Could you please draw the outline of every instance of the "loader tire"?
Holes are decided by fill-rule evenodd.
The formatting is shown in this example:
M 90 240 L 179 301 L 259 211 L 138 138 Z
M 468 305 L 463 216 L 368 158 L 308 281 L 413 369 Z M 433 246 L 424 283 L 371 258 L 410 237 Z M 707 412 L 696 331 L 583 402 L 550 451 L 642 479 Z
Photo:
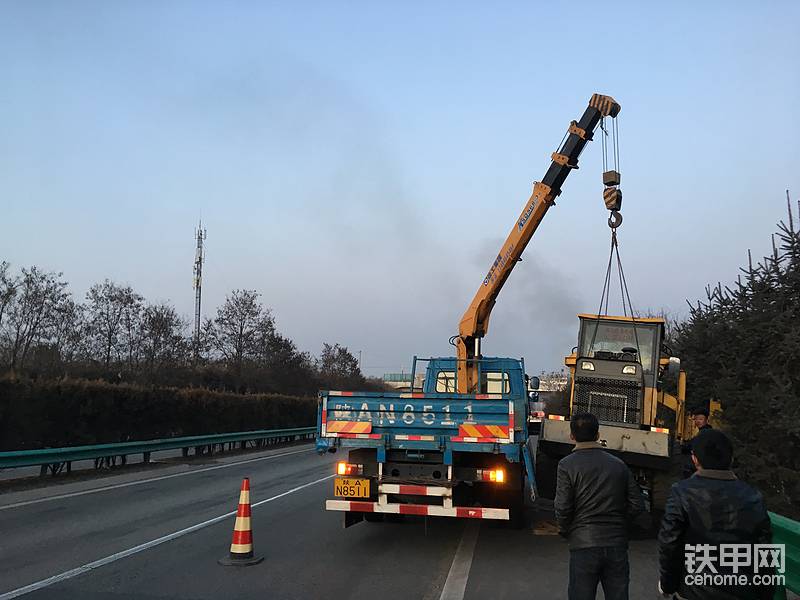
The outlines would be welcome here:
M 658 472 L 654 474 L 651 489 L 651 513 L 654 515 L 663 515 L 667 500 L 670 494 L 672 485 L 677 481 L 669 472 Z

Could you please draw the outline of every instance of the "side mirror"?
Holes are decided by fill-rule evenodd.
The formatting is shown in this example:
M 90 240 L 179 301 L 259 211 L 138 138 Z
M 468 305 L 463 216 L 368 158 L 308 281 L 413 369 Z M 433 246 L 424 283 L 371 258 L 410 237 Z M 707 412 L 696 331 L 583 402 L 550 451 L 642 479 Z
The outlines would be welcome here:
M 538 390 L 540 386 L 540 378 L 536 376 L 531 376 L 529 379 L 528 386 L 529 384 L 529 389 L 534 390 Z

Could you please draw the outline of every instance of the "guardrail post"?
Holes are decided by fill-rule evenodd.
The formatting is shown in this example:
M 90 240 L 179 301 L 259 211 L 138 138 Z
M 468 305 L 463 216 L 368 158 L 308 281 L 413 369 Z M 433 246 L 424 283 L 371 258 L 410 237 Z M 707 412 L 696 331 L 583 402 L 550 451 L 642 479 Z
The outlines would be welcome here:
M 150 463 L 151 452 L 144 452 L 143 455 L 143 463 L 148 464 Z

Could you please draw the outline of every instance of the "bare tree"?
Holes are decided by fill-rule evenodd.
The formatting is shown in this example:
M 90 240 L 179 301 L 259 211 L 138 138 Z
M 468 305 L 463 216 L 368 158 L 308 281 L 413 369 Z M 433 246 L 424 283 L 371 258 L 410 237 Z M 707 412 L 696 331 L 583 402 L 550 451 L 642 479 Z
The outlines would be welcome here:
M 83 305 L 77 303 L 71 298 L 66 298 L 55 310 L 51 320 L 50 335 L 51 343 L 61 362 L 67 364 L 74 362 L 87 355 L 86 341 L 87 325 L 85 321 L 85 311 Z
M 357 358 L 345 347 L 341 346 L 337 343 L 332 345 L 324 342 L 319 364 L 320 376 L 328 383 L 336 387 L 355 384 L 364 379 L 360 371 Z
M 8 307 L 8 324 L 10 343 L 10 365 L 12 370 L 22 368 L 32 344 L 46 338 L 49 328 L 53 324 L 58 307 L 70 297 L 66 289 L 67 283 L 61 280 L 62 273 L 44 273 L 34 266 L 29 269 L 22 268 L 14 300 Z
M 188 321 L 179 315 L 174 307 L 165 303 L 149 305 L 142 311 L 140 328 L 140 346 L 142 358 L 149 369 L 158 369 L 168 365 L 184 363 L 189 353 L 190 344 L 186 337 L 186 331 L 188 327 Z
M 133 335 L 137 327 L 136 319 L 143 300 L 142 296 L 134 292 L 130 286 L 121 286 L 107 279 L 102 283 L 93 285 L 86 294 L 88 316 L 91 327 L 91 334 L 95 344 L 95 354 L 108 367 L 114 358 L 118 359 L 125 355 L 130 364 L 133 360 L 135 341 Z
M 3 260 L 0 264 L 0 326 L 2 328 L 3 318 L 7 308 L 15 296 L 18 283 L 17 277 L 12 277 L 9 272 L 10 264 Z
M 7 310 L 14 299 L 18 283 L 18 279 L 10 274 L 10 264 L 3 260 L 0 264 L 0 361 L 4 364 L 10 363 L 10 348 L 9 346 L 10 334 L 3 329 L 3 318 L 7 314 Z
M 204 330 L 206 339 L 211 347 L 239 373 L 244 361 L 262 359 L 268 347 L 269 338 L 274 332 L 274 321 L 270 309 L 265 309 L 259 301 L 260 294 L 253 290 L 234 290 L 226 299 L 225 303 L 218 308 L 216 317 L 211 321 L 207 321 Z
M 140 333 L 140 322 L 144 299 L 141 295 L 135 293 L 128 286 L 121 298 L 122 304 L 122 317 L 121 321 L 122 329 L 122 333 L 120 341 L 120 352 L 127 362 L 129 368 L 134 368 L 139 356 L 139 346 L 141 342 Z

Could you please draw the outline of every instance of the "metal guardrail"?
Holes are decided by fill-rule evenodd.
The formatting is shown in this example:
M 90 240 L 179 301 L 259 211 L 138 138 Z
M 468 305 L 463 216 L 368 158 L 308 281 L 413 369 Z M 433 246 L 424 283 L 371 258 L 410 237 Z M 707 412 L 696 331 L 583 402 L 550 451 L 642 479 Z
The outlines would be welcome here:
M 237 444 L 243 449 L 247 447 L 247 442 L 252 442 L 254 447 L 303 439 L 312 438 L 316 432 L 316 427 L 307 427 L 278 430 L 262 430 L 197 436 L 179 437 L 140 441 L 19 451 L 0 452 L 0 468 L 9 468 L 31 466 L 41 466 L 41 474 L 45 474 L 48 470 L 55 474 L 64 470 L 71 471 L 71 462 L 82 460 L 95 460 L 95 468 L 115 465 L 118 457 L 121 464 L 125 464 L 127 455 L 142 454 L 145 463 L 150 462 L 150 454 L 154 452 L 179 448 L 183 450 L 183 455 L 188 456 L 190 447 L 195 449 L 195 455 L 213 453 L 218 446 L 222 451 L 227 443 L 231 449 Z
M 772 525 L 772 544 L 785 544 L 785 568 L 786 584 L 785 589 L 778 589 L 773 599 L 777 600 L 786 598 L 786 590 L 800 594 L 800 523 L 781 515 L 769 512 Z

